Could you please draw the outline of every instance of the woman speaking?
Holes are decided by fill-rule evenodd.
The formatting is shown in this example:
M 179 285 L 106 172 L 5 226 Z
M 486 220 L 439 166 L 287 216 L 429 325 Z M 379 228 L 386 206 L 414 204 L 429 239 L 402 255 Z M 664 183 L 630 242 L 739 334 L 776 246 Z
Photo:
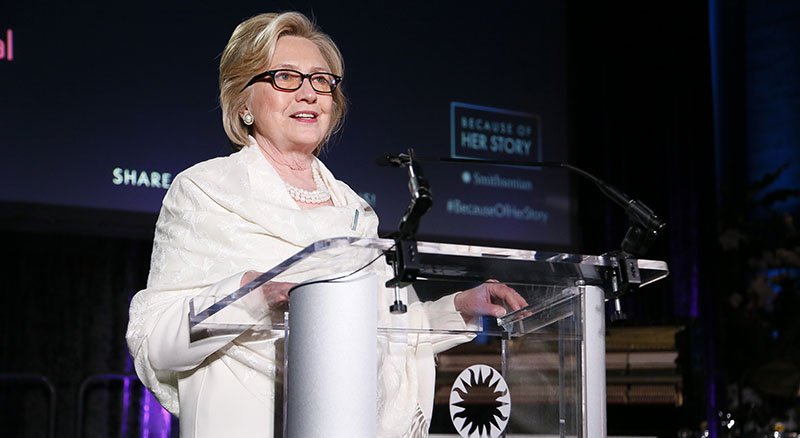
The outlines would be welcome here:
M 346 108 L 343 59 L 335 43 L 301 13 L 262 14 L 246 20 L 235 29 L 221 57 L 219 83 L 224 130 L 236 149 L 231 155 L 202 162 L 178 174 L 165 197 L 157 223 L 148 284 L 131 302 L 127 339 L 138 375 L 165 408 L 180 418 L 181 437 L 263 437 L 272 435 L 276 340 L 246 331 L 236 336 L 212 336 L 196 342 L 189 342 L 189 302 L 197 297 L 225 295 L 243 285 L 311 243 L 333 237 L 377 237 L 378 218 L 370 206 L 347 185 L 337 179 L 316 156 L 342 122 Z M 452 347 L 452 343 L 411 336 L 400 351 L 402 367 L 393 374 L 397 379 L 395 391 L 381 393 L 376 414 L 379 434 L 386 437 L 427 436 L 433 401 L 434 353 Z M 523 299 L 508 286 L 489 281 L 481 286 L 431 302 L 410 304 L 408 312 L 418 318 L 449 313 L 462 316 L 445 323 L 463 327 L 474 315 L 499 315 L 526 305 Z M 302 279 L 282 279 L 264 284 L 259 290 L 260 306 L 276 309 L 289 301 L 288 290 Z M 392 294 L 384 288 L 379 293 Z

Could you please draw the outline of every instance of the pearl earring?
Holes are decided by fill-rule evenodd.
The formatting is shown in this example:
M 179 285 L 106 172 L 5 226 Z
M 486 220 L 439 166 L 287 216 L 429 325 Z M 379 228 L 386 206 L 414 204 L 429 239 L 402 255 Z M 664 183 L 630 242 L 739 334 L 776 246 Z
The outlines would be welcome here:
M 254 118 L 252 114 L 248 112 L 243 115 L 242 119 L 245 124 L 249 126 L 253 124 L 254 120 Z

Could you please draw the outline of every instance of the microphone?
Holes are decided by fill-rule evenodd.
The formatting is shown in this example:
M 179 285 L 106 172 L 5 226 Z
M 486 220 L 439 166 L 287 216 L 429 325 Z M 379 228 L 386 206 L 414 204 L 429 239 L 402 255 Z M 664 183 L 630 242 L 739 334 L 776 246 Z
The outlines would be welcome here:
M 389 166 L 394 167 L 400 167 L 407 164 L 411 162 L 411 159 L 409 155 L 404 153 L 394 155 L 390 154 L 382 155 L 376 158 L 376 164 L 381 167 L 385 167 Z
M 382 155 L 376 158 L 376 163 L 378 166 L 407 167 L 409 179 L 408 186 L 411 197 L 411 203 L 402 218 L 399 227 L 399 238 L 413 240 L 418 229 L 421 217 L 429 210 L 433 202 L 429 183 L 426 179 L 415 155 L 413 149 L 409 149 L 409 153 L 391 154 Z
M 412 161 L 421 162 L 434 162 L 465 163 L 489 165 L 502 165 L 527 168 L 534 167 L 563 168 L 576 173 L 588 179 L 595 184 L 602 193 L 625 210 L 626 214 L 631 222 L 631 227 L 628 231 L 622 243 L 621 248 L 625 253 L 636 256 L 642 256 L 667 225 L 648 207 L 644 203 L 629 196 L 586 171 L 566 163 L 547 161 L 529 161 L 491 160 L 459 158 L 435 158 L 414 156 Z M 397 166 L 409 163 L 412 159 L 406 154 L 386 154 L 378 158 L 379 164 Z

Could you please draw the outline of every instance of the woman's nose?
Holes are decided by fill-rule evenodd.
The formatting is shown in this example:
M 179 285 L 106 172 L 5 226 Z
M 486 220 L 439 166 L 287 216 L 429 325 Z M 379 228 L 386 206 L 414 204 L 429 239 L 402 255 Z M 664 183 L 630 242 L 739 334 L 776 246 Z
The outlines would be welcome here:
M 303 78 L 300 88 L 296 92 L 296 97 L 298 101 L 303 100 L 307 101 L 312 102 L 316 101 L 317 97 L 317 93 L 311 86 L 310 78 Z

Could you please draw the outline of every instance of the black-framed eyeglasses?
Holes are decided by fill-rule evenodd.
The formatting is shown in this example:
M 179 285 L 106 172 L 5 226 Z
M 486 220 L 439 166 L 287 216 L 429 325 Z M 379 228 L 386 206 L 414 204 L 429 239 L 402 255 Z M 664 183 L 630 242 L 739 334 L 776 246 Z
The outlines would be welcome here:
M 341 82 L 343 78 L 332 73 L 324 72 L 318 72 L 306 74 L 290 69 L 277 69 L 267 71 L 254 76 L 245 86 L 243 90 L 256 82 L 264 80 L 269 80 L 275 89 L 283 91 L 294 91 L 299 89 L 302 85 L 304 79 L 308 79 L 312 89 L 318 93 L 327 94 L 333 93 Z

